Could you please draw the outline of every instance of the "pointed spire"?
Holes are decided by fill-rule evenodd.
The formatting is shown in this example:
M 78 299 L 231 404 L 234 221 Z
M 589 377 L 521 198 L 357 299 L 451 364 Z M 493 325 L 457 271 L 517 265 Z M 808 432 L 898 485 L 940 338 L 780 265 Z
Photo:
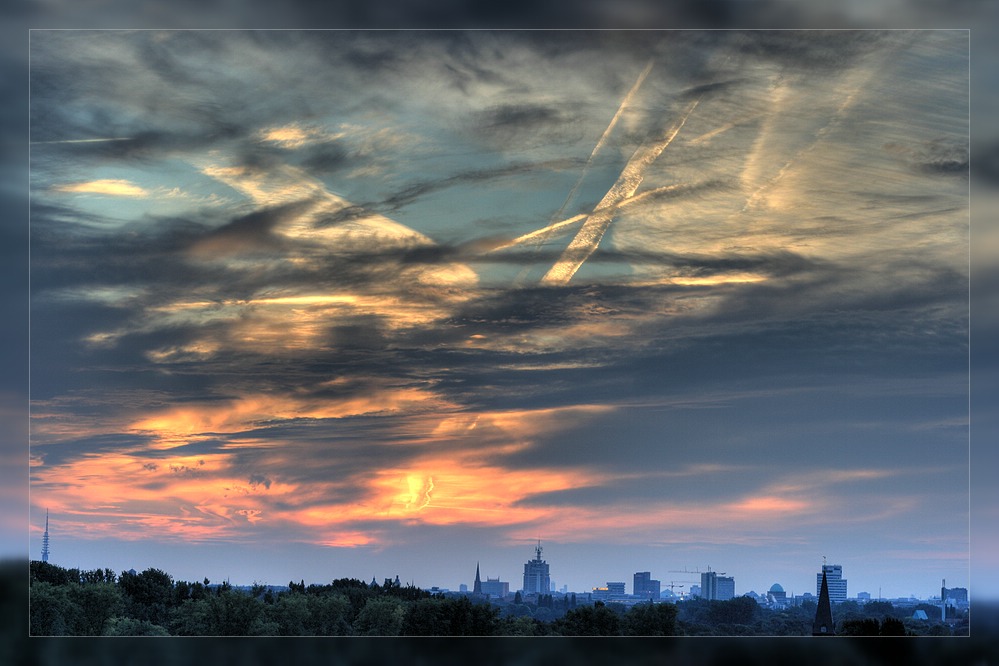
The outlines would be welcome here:
M 473 594 L 478 595 L 482 594 L 479 564 L 477 561 L 475 578 L 473 586 Z
M 832 617 L 831 608 L 826 572 L 823 566 L 822 578 L 819 597 L 815 620 L 813 624 L 813 636 L 830 636 L 834 635 L 834 625 Z

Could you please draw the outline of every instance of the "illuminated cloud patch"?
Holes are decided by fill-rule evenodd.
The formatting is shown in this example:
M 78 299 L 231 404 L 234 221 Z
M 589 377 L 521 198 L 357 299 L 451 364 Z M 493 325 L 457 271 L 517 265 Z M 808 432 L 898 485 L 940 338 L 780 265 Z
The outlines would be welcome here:
M 94 194 L 115 197 L 131 197 L 140 198 L 148 196 L 149 192 L 145 189 L 125 179 L 101 179 L 92 181 L 73 183 L 57 186 L 53 189 L 58 192 L 84 194 Z

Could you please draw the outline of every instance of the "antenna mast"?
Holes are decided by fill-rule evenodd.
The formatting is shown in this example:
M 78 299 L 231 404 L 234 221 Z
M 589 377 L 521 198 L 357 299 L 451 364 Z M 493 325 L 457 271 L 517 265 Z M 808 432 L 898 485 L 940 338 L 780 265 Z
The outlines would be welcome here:
M 45 530 L 43 535 L 42 546 L 42 562 L 48 562 L 49 554 L 49 523 L 48 508 L 46 514 Z

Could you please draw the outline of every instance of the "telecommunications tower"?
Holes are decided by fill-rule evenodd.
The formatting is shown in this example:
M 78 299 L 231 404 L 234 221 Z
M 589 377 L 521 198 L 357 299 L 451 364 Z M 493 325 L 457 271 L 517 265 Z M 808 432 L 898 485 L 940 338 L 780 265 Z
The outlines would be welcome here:
M 49 521 L 48 516 L 48 510 L 46 510 L 46 517 L 45 530 L 43 535 L 42 546 L 42 562 L 48 562 L 49 554 L 49 534 L 48 525 Z

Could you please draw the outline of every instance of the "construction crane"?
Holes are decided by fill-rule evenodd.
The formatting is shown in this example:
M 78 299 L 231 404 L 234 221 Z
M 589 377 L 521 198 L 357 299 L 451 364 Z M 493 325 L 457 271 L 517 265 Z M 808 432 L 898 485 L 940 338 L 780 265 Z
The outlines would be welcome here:
M 683 588 L 687 584 L 698 584 L 694 581 L 670 581 L 669 585 L 664 585 L 664 587 L 669 587 L 671 594 L 677 588 Z M 683 593 L 681 590 L 680 596 L 683 597 Z
M 687 569 L 679 570 L 670 570 L 669 573 L 694 573 L 698 574 L 707 573 L 712 573 L 711 567 L 707 565 L 706 571 L 702 571 L 698 569 L 691 570 Z M 726 572 L 713 572 L 719 575 L 725 575 Z

